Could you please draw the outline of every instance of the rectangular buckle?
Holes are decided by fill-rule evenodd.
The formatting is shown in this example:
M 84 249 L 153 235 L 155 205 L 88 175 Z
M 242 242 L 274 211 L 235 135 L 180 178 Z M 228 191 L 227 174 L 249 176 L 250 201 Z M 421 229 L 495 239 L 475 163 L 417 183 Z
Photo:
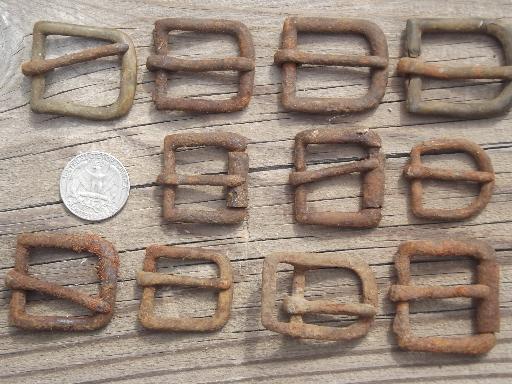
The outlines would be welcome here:
M 262 273 L 262 323 L 267 329 L 294 337 L 324 340 L 350 340 L 364 336 L 372 325 L 376 314 L 378 293 L 375 277 L 369 266 L 363 261 L 353 257 L 347 258 L 340 255 L 333 255 L 298 253 L 276 253 L 265 258 Z M 360 278 L 362 287 L 362 303 L 356 304 L 344 304 L 331 300 L 309 300 L 304 297 L 304 292 L 306 281 L 306 271 L 318 268 L 342 268 L 351 270 Z M 277 275 L 277 268 L 280 263 L 290 264 L 294 267 L 292 289 L 292 294 L 283 300 L 283 308 L 290 316 L 290 322 L 283 322 L 278 320 L 276 305 Z M 360 317 L 355 323 L 343 328 L 303 323 L 302 315 L 313 313 L 318 314 L 344 314 Z
M 447 353 L 479 354 L 485 353 L 492 349 L 496 342 L 494 333 L 499 331 L 500 318 L 499 313 L 499 266 L 496 261 L 494 250 L 485 243 L 477 241 L 466 241 L 447 240 L 443 241 L 409 241 L 400 245 L 395 261 L 398 283 L 390 288 L 390 300 L 396 303 L 396 314 L 393 325 L 393 331 L 397 335 L 399 346 L 408 350 Z M 412 334 L 409 316 L 409 301 L 425 298 L 432 299 L 454 298 L 463 297 L 476 299 L 476 321 L 477 335 L 458 337 L 417 337 Z M 472 257 L 478 261 L 477 272 L 477 284 L 450 286 L 420 286 L 411 284 L 410 262 L 412 258 L 418 256 L 423 258 L 450 257 Z
M 112 317 L 115 304 L 118 265 L 119 261 L 117 252 L 111 243 L 95 235 L 41 234 L 26 233 L 18 235 L 14 269 L 8 272 L 5 279 L 6 286 L 13 290 L 11 298 L 9 320 L 10 324 L 23 329 L 30 330 L 87 331 L 98 329 L 106 326 Z M 57 248 L 71 250 L 75 252 L 90 252 L 98 257 L 97 271 L 100 287 L 98 296 L 93 296 L 82 293 L 77 290 L 39 279 L 29 275 L 29 256 L 31 248 Z M 26 312 L 26 301 L 27 291 L 33 291 L 58 298 L 68 300 L 86 308 L 95 314 L 87 316 L 51 316 L 31 315 Z
M 227 322 L 230 316 L 233 293 L 233 272 L 228 258 L 221 254 L 199 248 L 190 248 L 170 246 L 152 245 L 147 248 L 144 262 L 143 271 L 139 271 L 137 275 L 137 283 L 144 288 L 139 313 L 139 319 L 142 325 L 148 329 L 170 331 L 213 331 L 222 328 Z M 211 318 L 159 317 L 154 315 L 154 302 L 156 290 L 160 286 L 175 286 L 205 288 L 219 291 L 216 312 Z M 157 273 L 157 259 L 163 257 L 173 259 L 211 261 L 219 267 L 219 278 L 199 278 Z
M 494 186 L 495 178 L 491 160 L 482 148 L 476 143 L 463 139 L 443 139 L 423 142 L 413 147 L 410 154 L 410 162 L 404 167 L 404 175 L 411 183 L 411 205 L 413 214 L 418 217 L 426 219 L 451 221 L 467 219 L 483 210 L 491 198 Z M 423 188 L 422 179 L 450 181 L 463 181 L 481 184 L 480 193 L 471 204 L 463 208 L 447 209 L 425 208 L 423 204 Z M 421 156 L 425 154 L 437 154 L 456 153 L 463 152 L 468 154 L 475 160 L 478 170 L 460 171 L 449 169 L 443 169 L 427 167 L 421 164 Z
M 407 111 L 414 113 L 478 119 L 503 114 L 512 106 L 512 51 L 512 31 L 500 21 L 476 18 L 446 19 L 408 19 L 406 29 L 406 50 L 409 57 L 400 59 L 397 68 L 398 73 L 409 78 L 405 83 L 407 98 Z M 457 67 L 426 63 L 420 58 L 422 33 L 444 33 L 477 33 L 489 35 L 497 39 L 502 44 L 506 66 L 465 66 Z M 479 102 L 469 102 L 465 103 L 437 101 L 423 101 L 421 96 L 422 86 L 422 77 L 427 77 L 441 79 L 500 79 L 507 80 L 503 89 L 499 95 L 492 99 Z
M 174 222 L 229 224 L 235 224 L 243 221 L 247 215 L 248 197 L 248 188 L 247 181 L 249 165 L 248 156 L 245 152 L 247 145 L 246 137 L 233 133 L 217 132 L 215 133 L 198 133 L 176 134 L 166 136 L 164 140 L 164 165 L 162 174 L 158 176 L 157 183 L 164 185 L 163 198 L 163 215 L 165 219 Z M 225 148 L 228 152 L 228 175 L 182 175 L 176 173 L 176 161 L 175 152 L 178 147 L 215 146 Z M 226 202 L 227 208 L 212 210 L 206 210 L 186 208 L 177 208 L 175 204 L 176 190 L 179 185 L 199 185 L 222 186 L 226 187 Z
M 385 156 L 380 153 L 381 141 L 377 134 L 368 130 L 362 131 L 348 131 L 332 128 L 316 129 L 303 131 L 298 134 L 295 139 L 294 159 L 295 171 L 290 174 L 289 181 L 291 185 L 295 187 L 294 198 L 294 211 L 297 222 L 305 224 L 312 224 L 353 228 L 369 228 L 376 227 L 381 219 L 381 209 L 383 204 L 384 188 L 384 164 Z M 332 177 L 348 174 L 360 172 L 362 176 L 362 209 L 357 212 L 309 212 L 307 205 L 307 188 L 306 184 Z M 306 147 L 310 144 L 356 144 L 368 149 L 368 158 L 363 160 L 312 171 L 307 171 L 305 157 Z
M 208 113 L 231 112 L 243 110 L 249 103 L 253 91 L 255 60 L 255 53 L 252 38 L 250 32 L 244 24 L 238 21 L 180 18 L 168 18 L 155 21 L 154 40 L 156 54 L 148 56 L 146 65 L 148 70 L 156 72 L 153 99 L 158 110 L 177 110 Z M 196 72 L 217 71 L 239 71 L 239 87 L 237 95 L 229 99 L 219 100 L 212 100 L 196 98 L 172 98 L 167 96 L 167 86 L 168 82 L 167 73 L 178 71 Z M 198 59 L 194 60 L 174 58 L 169 56 L 168 39 L 169 32 L 173 30 L 231 34 L 237 38 L 240 52 L 239 57 L 229 57 L 221 59 Z
M 282 67 L 282 105 L 286 110 L 313 113 L 347 113 L 364 111 L 376 107 L 384 96 L 388 78 L 388 51 L 386 37 L 380 28 L 374 23 L 359 19 L 335 18 L 288 17 L 285 21 L 283 26 L 281 47 L 274 56 L 274 62 Z M 334 66 L 371 67 L 371 78 L 369 90 L 366 95 L 358 98 L 296 97 L 297 66 L 304 64 Z M 362 35 L 368 40 L 372 56 L 327 54 L 313 54 L 297 50 L 297 32 L 324 33 L 346 33 Z
M 116 29 L 94 27 L 45 21 L 40 21 L 34 24 L 33 33 L 32 59 L 22 65 L 22 71 L 24 75 L 32 77 L 31 99 L 30 104 L 33 111 L 41 113 L 48 113 L 79 117 L 98 120 L 105 120 L 117 118 L 128 113 L 133 103 L 137 80 L 136 76 L 137 66 L 135 49 L 132 41 L 128 35 Z M 112 105 L 95 107 L 82 105 L 70 102 L 60 102 L 48 100 L 43 98 L 45 86 L 45 74 L 57 68 L 105 57 L 121 55 L 120 89 L 118 98 Z M 109 41 L 113 43 L 50 59 L 45 59 L 45 44 L 47 35 L 58 35 L 91 38 Z

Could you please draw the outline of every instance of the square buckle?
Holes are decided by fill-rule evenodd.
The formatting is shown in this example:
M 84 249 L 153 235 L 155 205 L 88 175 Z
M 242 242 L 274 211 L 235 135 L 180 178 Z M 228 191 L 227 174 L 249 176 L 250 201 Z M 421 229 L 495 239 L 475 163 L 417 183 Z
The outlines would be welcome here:
M 485 353 L 492 349 L 496 342 L 495 332 L 499 331 L 500 318 L 499 313 L 499 266 L 496 261 L 494 250 L 485 243 L 477 241 L 466 241 L 447 240 L 443 241 L 408 241 L 400 245 L 395 261 L 398 280 L 397 284 L 390 287 L 390 300 L 396 303 L 396 314 L 393 325 L 393 331 L 397 336 L 400 347 L 409 350 L 447 353 L 480 354 Z M 432 299 L 454 298 L 461 297 L 476 299 L 476 321 L 477 335 L 458 337 L 417 337 L 412 334 L 409 315 L 409 301 L 425 298 Z M 478 261 L 477 271 L 477 284 L 449 286 L 421 286 L 411 284 L 410 260 L 418 255 L 423 258 L 452 257 L 472 257 Z
M 8 272 L 5 279 L 6 286 L 13 290 L 11 298 L 9 320 L 11 325 L 28 330 L 86 331 L 99 329 L 107 325 L 112 317 L 115 304 L 118 265 L 119 261 L 117 252 L 111 243 L 95 235 L 45 234 L 34 234 L 27 233 L 18 235 L 14 269 Z M 100 284 L 99 295 L 92 296 L 67 287 L 33 277 L 29 275 L 29 254 L 31 248 L 57 248 L 71 250 L 75 252 L 88 252 L 97 256 L 99 260 L 96 268 Z M 51 316 L 31 315 L 26 312 L 26 299 L 27 291 L 33 291 L 73 302 L 86 308 L 95 314 L 87 316 Z
M 411 205 L 413 214 L 418 217 L 426 219 L 451 221 L 467 219 L 483 210 L 491 198 L 494 186 L 495 178 L 491 160 L 482 148 L 475 143 L 464 139 L 443 139 L 423 142 L 413 147 L 410 154 L 410 162 L 404 167 L 404 175 L 411 183 Z M 469 205 L 463 208 L 451 209 L 424 208 L 423 203 L 423 187 L 422 183 L 424 179 L 450 181 L 463 181 L 481 184 L 479 196 Z M 460 171 L 427 167 L 421 164 L 421 155 L 428 154 L 443 154 L 462 152 L 469 154 L 475 161 L 479 170 Z
M 174 222 L 229 224 L 235 224 L 243 221 L 247 215 L 248 197 L 248 188 L 247 181 L 249 165 L 248 156 L 245 152 L 247 145 L 246 137 L 233 133 L 218 132 L 216 133 L 203 133 L 175 134 L 166 136 L 164 140 L 164 165 L 162 174 L 158 176 L 157 183 L 164 185 L 163 198 L 163 215 L 165 219 Z M 224 148 L 228 151 L 228 175 L 182 175 L 176 173 L 176 161 L 175 152 L 178 147 L 213 146 Z M 177 208 L 175 204 L 176 190 L 179 185 L 199 185 L 222 186 L 226 187 L 226 203 L 227 207 L 214 210 L 206 210 L 186 208 Z
M 154 39 L 156 54 L 148 56 L 146 65 L 148 70 L 156 72 L 153 99 L 158 110 L 176 110 L 208 113 L 231 112 L 243 110 L 249 103 L 253 91 L 255 60 L 255 53 L 252 38 L 250 32 L 244 24 L 238 21 L 180 18 L 168 18 L 155 21 Z M 167 96 L 167 88 L 168 80 L 166 71 L 171 72 L 183 71 L 190 72 L 225 71 L 239 71 L 239 87 L 237 95 L 229 99 L 219 100 L 213 100 L 194 98 L 173 98 Z M 168 39 L 169 32 L 173 30 L 231 34 L 237 38 L 240 52 L 239 57 L 229 57 L 221 59 L 199 59 L 195 60 L 181 59 L 169 56 Z
M 144 288 L 139 313 L 139 319 L 143 326 L 149 329 L 168 331 L 213 331 L 222 328 L 227 322 L 230 316 L 233 293 L 233 272 L 228 258 L 224 255 L 200 248 L 190 248 L 170 246 L 152 245 L 147 248 L 144 262 L 143 271 L 139 271 L 137 275 L 137 283 Z M 173 286 L 205 288 L 219 291 L 216 312 L 212 317 L 206 318 L 159 317 L 154 315 L 154 302 L 157 286 Z M 157 273 L 157 259 L 163 257 L 173 259 L 211 261 L 219 267 L 219 278 L 198 278 L 187 276 L 172 275 Z
M 350 340 L 364 336 L 373 323 L 377 308 L 377 301 L 378 295 L 375 277 L 369 266 L 363 261 L 353 257 L 348 258 L 338 255 L 333 255 L 298 253 L 276 253 L 265 258 L 262 273 L 262 323 L 267 329 L 294 337 L 324 340 Z M 308 300 L 303 296 L 306 282 L 306 271 L 318 268 L 342 268 L 351 270 L 360 278 L 362 286 L 362 303 L 356 304 L 344 304 L 331 300 Z M 283 308 L 290 316 L 290 322 L 278 321 L 276 305 L 277 275 L 277 268 L 280 263 L 290 264 L 294 267 L 292 289 L 292 294 L 283 300 Z M 343 328 L 303 323 L 302 315 L 313 314 L 346 314 L 360 317 L 355 323 Z
M 112 29 L 44 21 L 40 21 L 34 24 L 33 33 L 32 59 L 22 65 L 22 70 L 25 75 L 32 77 L 32 84 L 30 105 L 33 111 L 41 113 L 48 113 L 79 117 L 97 120 L 105 120 L 117 118 L 128 113 L 133 103 L 137 80 L 136 76 L 137 66 L 135 49 L 132 41 L 128 35 L 118 30 Z M 72 102 L 59 102 L 43 99 L 45 84 L 45 74 L 57 68 L 105 57 L 117 55 L 122 56 L 121 63 L 120 88 L 118 99 L 110 105 L 97 107 L 80 105 Z M 110 41 L 114 44 L 101 46 L 62 56 L 52 59 L 45 59 L 45 44 L 47 35 L 57 35 L 92 38 L 102 40 Z
M 397 68 L 398 73 L 409 78 L 405 83 L 407 98 L 407 108 L 410 112 L 414 113 L 476 119 L 489 117 L 506 113 L 512 105 L 512 52 L 512 31 L 500 21 L 476 18 L 446 19 L 420 19 L 408 19 L 406 29 L 406 48 L 408 57 L 400 59 Z M 421 39 L 423 33 L 478 33 L 492 36 L 502 45 L 506 66 L 463 66 L 457 67 L 426 63 L 421 58 Z M 421 96 L 422 88 L 422 77 L 427 77 L 439 79 L 500 79 L 507 80 L 503 89 L 497 97 L 486 101 L 461 103 L 438 101 L 423 101 Z
M 295 187 L 294 198 L 294 211 L 297 222 L 305 224 L 312 224 L 353 228 L 369 228 L 376 227 L 381 219 L 381 208 L 383 204 L 384 188 L 384 164 L 385 156 L 380 153 L 381 141 L 377 134 L 368 130 L 362 131 L 333 129 L 327 128 L 320 130 L 316 129 L 303 131 L 298 134 L 295 139 L 294 161 L 295 171 L 290 174 L 289 181 L 291 185 Z M 357 212 L 309 212 L 307 205 L 307 184 L 328 178 L 347 174 L 360 172 L 362 176 L 362 209 Z M 307 171 L 305 157 L 306 147 L 310 144 L 356 144 L 368 149 L 368 158 L 342 165 L 334 166 L 312 171 Z
M 359 19 L 335 18 L 288 17 L 285 21 L 283 27 L 281 49 L 277 50 L 273 61 L 282 67 L 282 103 L 285 110 L 313 113 L 347 113 L 364 111 L 376 107 L 384 96 L 388 78 L 388 51 L 386 37 L 380 28 L 374 23 Z M 304 64 L 334 66 L 371 67 L 371 81 L 367 95 L 357 98 L 296 97 L 297 66 Z M 369 41 L 371 56 L 358 55 L 313 54 L 297 50 L 297 32 L 324 33 L 354 33 L 363 35 Z

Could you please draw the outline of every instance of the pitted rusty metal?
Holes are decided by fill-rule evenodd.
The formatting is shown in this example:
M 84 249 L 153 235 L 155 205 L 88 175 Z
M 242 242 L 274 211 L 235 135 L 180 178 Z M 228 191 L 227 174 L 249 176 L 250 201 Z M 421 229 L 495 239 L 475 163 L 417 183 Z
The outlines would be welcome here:
M 232 112 L 243 110 L 249 103 L 253 92 L 255 59 L 255 53 L 252 38 L 250 32 L 245 25 L 237 21 L 181 18 L 169 18 L 155 21 L 154 40 L 156 54 L 148 56 L 146 65 L 148 70 L 156 72 L 153 99 L 158 110 L 179 110 L 193 112 L 209 113 Z M 219 100 L 214 100 L 195 98 L 173 98 L 167 96 L 168 73 L 178 71 L 195 72 L 218 71 L 239 71 L 239 87 L 237 95 L 229 99 Z M 218 33 L 231 34 L 237 38 L 240 52 L 240 56 L 220 59 L 181 59 L 168 56 L 169 52 L 168 42 L 169 32 L 178 30 L 183 31 L 191 31 L 207 33 Z
M 375 133 L 368 130 L 345 130 L 332 128 L 301 131 L 295 138 L 295 150 L 294 157 L 295 171 L 290 174 L 289 183 L 295 187 L 294 211 L 297 222 L 305 224 L 312 224 L 352 228 L 367 228 L 376 227 L 381 219 L 381 209 L 383 204 L 384 190 L 384 166 L 385 156 L 380 152 L 381 144 L 380 137 Z M 307 184 L 328 178 L 357 172 L 362 174 L 362 209 L 357 212 L 311 212 L 307 206 Z M 368 150 L 368 158 L 363 160 L 313 171 L 308 171 L 306 163 L 306 149 L 309 144 L 352 144 L 359 145 Z
M 481 354 L 490 351 L 494 346 L 496 342 L 495 332 L 499 331 L 500 320 L 499 307 L 499 266 L 496 261 L 494 250 L 488 244 L 479 241 L 438 240 L 434 241 L 409 241 L 400 245 L 395 261 L 395 265 L 398 280 L 396 285 L 392 285 L 390 291 L 390 300 L 396 303 L 396 314 L 393 325 L 393 331 L 397 336 L 399 346 L 404 349 L 415 351 L 423 351 L 445 353 L 474 354 Z M 476 335 L 457 337 L 418 337 L 413 335 L 410 324 L 409 311 L 409 301 L 420 299 L 439 299 L 456 297 L 473 298 L 476 306 Z M 472 257 L 478 261 L 476 284 L 451 286 L 420 286 L 412 284 L 410 266 L 411 260 L 418 257 L 422 259 L 464 257 Z
M 476 18 L 446 19 L 420 19 L 408 19 L 406 29 L 406 50 L 409 57 L 402 58 L 398 63 L 397 72 L 407 78 L 405 82 L 407 93 L 407 107 L 410 112 L 414 113 L 476 119 L 489 117 L 506 113 L 512 105 L 512 42 L 512 31 L 509 26 L 498 20 L 492 20 Z M 492 36 L 500 43 L 504 54 L 505 66 L 482 66 L 478 65 L 457 67 L 426 63 L 421 59 L 421 41 L 423 33 L 478 33 Z M 462 103 L 431 100 L 423 102 L 421 94 L 423 77 L 442 79 L 500 79 L 505 80 L 504 87 L 499 95 L 492 99 L 484 101 Z
M 32 234 L 26 233 L 18 236 L 14 269 L 8 272 L 5 279 L 6 286 L 13 290 L 11 298 L 9 320 L 11 325 L 24 329 L 31 330 L 86 331 L 98 329 L 107 325 L 112 317 L 114 311 L 119 260 L 117 251 L 111 243 L 96 235 L 48 234 Z M 58 248 L 71 250 L 75 252 L 88 252 L 98 257 L 97 271 L 100 287 L 99 296 L 91 296 L 70 288 L 29 276 L 29 251 L 34 248 Z M 94 313 L 88 316 L 51 316 L 31 315 L 26 312 L 26 299 L 27 291 L 35 291 L 61 299 L 68 300 L 83 306 Z
M 139 319 L 142 325 L 149 329 L 164 331 L 213 331 L 222 328 L 227 322 L 230 316 L 233 294 L 233 272 L 228 258 L 221 254 L 204 249 L 156 245 L 147 247 L 143 270 L 137 274 L 137 283 L 144 288 L 139 313 Z M 154 305 L 156 289 L 160 286 L 175 286 L 205 288 L 219 291 L 216 312 L 212 317 L 206 318 L 162 317 L 155 316 Z M 179 260 L 202 261 L 211 261 L 219 267 L 219 278 L 196 278 L 188 276 L 169 275 L 157 273 L 157 259 L 162 257 Z
M 348 113 L 364 111 L 376 107 L 384 96 L 388 78 L 388 50 L 385 35 L 377 25 L 369 21 L 357 19 L 335 18 L 290 17 L 285 20 L 283 27 L 281 48 L 275 53 L 274 62 L 282 67 L 282 84 L 283 92 L 281 100 L 285 110 L 313 113 Z M 339 66 L 366 67 L 371 68 L 371 78 L 369 90 L 365 96 L 358 98 L 330 98 L 296 97 L 297 67 L 302 64 Z M 346 33 L 363 35 L 369 41 L 371 56 L 325 54 L 315 54 L 303 52 L 297 49 L 297 36 L 298 32 L 323 33 Z
M 107 120 L 120 117 L 128 113 L 133 103 L 135 93 L 137 65 L 135 48 L 129 36 L 119 30 L 70 24 L 45 21 L 40 21 L 34 24 L 33 35 L 32 59 L 22 65 L 22 72 L 27 76 L 32 76 L 32 85 L 30 105 L 33 111 L 41 113 L 48 113 L 79 117 L 97 120 Z M 55 69 L 108 56 L 120 56 L 121 60 L 120 89 L 118 99 L 110 105 L 97 107 L 80 105 L 72 102 L 60 102 L 49 100 L 43 98 L 45 86 L 45 74 Z M 45 47 L 47 35 L 59 35 L 91 38 L 109 41 L 113 43 L 95 48 L 88 49 L 75 53 L 65 55 L 52 59 L 45 59 L 46 52 Z
M 354 257 L 347 258 L 340 255 L 310 254 L 304 253 L 276 253 L 265 258 L 262 275 L 262 323 L 267 329 L 294 337 L 333 341 L 350 340 L 364 336 L 373 324 L 377 309 L 378 292 L 375 277 L 369 266 L 363 261 Z M 332 300 L 309 300 L 304 297 L 307 271 L 319 268 L 341 268 L 353 271 L 360 278 L 362 286 L 362 303 L 345 304 Z M 283 299 L 283 309 L 290 317 L 290 322 L 284 322 L 279 320 L 276 306 L 278 265 L 282 263 L 294 266 L 292 288 L 292 294 Z M 307 314 L 344 314 L 360 317 L 354 324 L 344 327 L 322 326 L 303 322 L 302 316 Z
M 411 150 L 410 161 L 404 168 L 404 175 L 410 181 L 411 189 L 411 207 L 414 215 L 421 218 L 433 220 L 455 221 L 467 219 L 483 210 L 490 200 L 493 192 L 495 177 L 491 161 L 483 149 L 476 143 L 463 139 L 442 139 L 440 140 L 427 141 L 417 145 Z M 471 204 L 465 207 L 453 209 L 427 208 L 423 206 L 423 180 L 438 180 L 477 183 L 481 185 L 479 194 Z M 460 152 L 467 153 L 475 160 L 478 170 L 459 171 L 451 169 L 430 168 L 422 165 L 421 155 L 456 153 Z

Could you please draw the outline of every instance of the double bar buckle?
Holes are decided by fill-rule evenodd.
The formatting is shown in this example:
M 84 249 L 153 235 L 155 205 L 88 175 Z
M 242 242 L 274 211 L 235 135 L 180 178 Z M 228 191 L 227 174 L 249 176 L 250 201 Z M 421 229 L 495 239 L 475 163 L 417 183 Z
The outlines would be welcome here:
M 377 311 L 377 287 L 375 277 L 368 265 L 363 261 L 353 257 L 348 258 L 338 255 L 333 255 L 298 253 L 276 253 L 265 258 L 262 275 L 262 323 L 267 329 L 294 337 L 324 340 L 350 340 L 364 336 L 372 325 Z M 357 274 L 361 281 L 362 287 L 362 303 L 343 304 L 333 300 L 309 300 L 304 297 L 307 271 L 318 268 L 342 268 L 350 270 Z M 292 294 L 283 300 L 283 308 L 290 316 L 290 322 L 279 321 L 276 306 L 276 298 L 278 265 L 282 263 L 289 264 L 294 267 L 292 288 Z M 337 315 L 344 314 L 360 317 L 355 323 L 343 328 L 304 323 L 302 316 L 308 314 L 326 314 Z
M 229 319 L 233 295 L 233 272 L 228 258 L 223 255 L 214 252 L 199 248 L 172 247 L 157 245 L 147 247 L 143 270 L 137 274 L 137 283 L 144 288 L 139 313 L 139 319 L 143 326 L 149 329 L 168 331 L 213 331 L 222 328 Z M 216 312 L 212 317 L 206 318 L 162 317 L 154 316 L 154 304 L 156 289 L 161 286 L 173 286 L 205 288 L 219 291 Z M 187 276 L 172 275 L 157 273 L 157 259 L 162 257 L 181 260 L 202 261 L 211 261 L 219 267 L 219 278 L 198 278 Z
M 386 38 L 381 29 L 374 23 L 361 19 L 292 17 L 286 19 L 283 26 L 281 49 L 277 50 L 273 61 L 282 66 L 282 104 L 286 110 L 313 113 L 346 113 L 362 111 L 376 107 L 384 96 L 388 77 L 388 51 Z M 367 67 L 371 68 L 371 80 L 369 89 L 366 95 L 358 98 L 328 98 L 296 97 L 297 66 L 302 64 L 336 66 Z M 324 33 L 354 33 L 363 35 L 370 43 L 371 56 L 327 54 L 313 54 L 297 50 L 297 32 Z
M 422 241 L 411 241 L 401 244 L 395 261 L 395 265 L 398 277 L 398 284 L 392 286 L 390 290 L 390 300 L 396 302 L 396 315 L 393 326 L 400 347 L 409 350 L 449 353 L 478 354 L 485 353 L 492 349 L 496 342 L 494 333 L 499 331 L 500 318 L 499 313 L 499 266 L 496 261 L 494 250 L 485 243 L 477 241 L 463 241 L 447 240 L 442 242 Z M 456 298 L 456 297 L 473 298 L 476 302 L 476 321 L 477 335 L 457 337 L 417 337 L 412 334 L 409 315 L 409 301 L 426 298 L 433 299 Z M 411 285 L 410 259 L 418 256 L 426 258 L 472 257 L 478 261 L 477 272 L 477 284 L 449 286 L 431 286 Z
M 409 57 L 400 59 L 397 69 L 398 73 L 409 78 L 405 83 L 407 94 L 407 107 L 409 112 L 423 114 L 433 114 L 464 118 L 484 118 L 505 113 L 512 106 L 512 42 L 512 31 L 500 21 L 475 18 L 461 19 L 411 19 L 407 21 L 406 32 L 406 49 Z M 497 39 L 503 49 L 506 66 L 463 66 L 457 67 L 426 63 L 420 58 L 422 33 L 444 33 L 477 33 L 489 35 Z M 504 87 L 499 95 L 492 99 L 484 101 L 463 103 L 438 101 L 423 101 L 421 96 L 422 88 L 422 77 L 451 80 L 458 79 L 501 79 L 506 80 Z
M 371 228 L 377 226 L 381 219 L 381 208 L 383 204 L 384 188 L 384 155 L 380 153 L 381 141 L 377 134 L 368 130 L 361 131 L 333 129 L 327 128 L 302 131 L 295 137 L 294 161 L 295 171 L 290 174 L 289 181 L 291 185 L 295 187 L 294 205 L 295 219 L 300 223 L 355 228 Z M 307 205 L 307 184 L 328 178 L 356 172 L 362 173 L 362 209 L 357 212 L 309 212 Z M 311 171 L 306 170 L 306 149 L 309 144 L 356 144 L 368 149 L 368 159 Z
M 14 269 L 8 272 L 5 279 L 6 286 L 13 290 L 11 297 L 9 323 L 22 329 L 31 330 L 88 331 L 98 329 L 107 325 L 113 314 L 115 303 L 117 276 L 119 261 L 117 252 L 111 243 L 95 235 L 43 234 L 24 234 L 18 235 Z M 67 287 L 33 277 L 29 275 L 29 254 L 31 248 L 54 248 L 67 249 L 76 252 L 89 252 L 97 256 L 99 260 L 96 268 L 100 286 L 98 296 L 92 296 Z M 27 291 L 35 291 L 61 299 L 68 300 L 86 308 L 95 314 L 87 316 L 51 316 L 31 315 L 26 312 Z
M 81 117 L 98 120 L 104 120 L 113 119 L 125 115 L 131 108 L 135 96 L 137 64 L 135 48 L 129 36 L 119 30 L 70 24 L 45 21 L 40 21 L 34 24 L 33 33 L 32 59 L 22 65 L 22 70 L 25 75 L 32 77 L 32 84 L 30 105 L 33 111 L 41 113 L 47 113 Z M 43 99 L 45 84 L 45 74 L 57 68 L 84 62 L 104 57 L 121 55 L 120 89 L 118 99 L 110 105 L 97 107 L 80 105 L 72 102 L 60 102 Z M 91 38 L 109 41 L 113 43 L 50 59 L 45 59 L 45 44 L 47 35 L 59 35 Z
M 467 219 L 483 210 L 491 198 L 495 182 L 495 178 L 491 160 L 482 148 L 475 143 L 464 139 L 444 139 L 424 142 L 412 148 L 410 155 L 410 162 L 404 167 L 404 174 L 411 184 L 411 201 L 412 211 L 415 216 L 426 219 L 451 221 Z M 425 208 L 423 204 L 423 187 L 422 183 L 424 179 L 448 181 L 462 181 L 476 183 L 481 185 L 479 194 L 471 204 L 463 208 L 447 209 Z M 463 152 L 468 154 L 475 160 L 478 170 L 460 171 L 449 169 L 443 169 L 427 167 L 421 164 L 421 156 L 427 154 L 437 154 L 456 153 Z
M 234 112 L 244 109 L 249 103 L 253 91 L 255 60 L 255 53 L 251 34 L 245 25 L 237 21 L 181 18 L 169 18 L 155 21 L 154 39 L 156 54 L 148 57 L 146 65 L 149 71 L 156 71 L 153 99 L 157 109 L 212 113 L 225 112 Z M 229 99 L 219 100 L 212 100 L 196 98 L 172 98 L 167 96 L 167 87 L 168 81 L 167 72 L 178 72 L 176 71 L 196 72 L 219 71 L 239 71 L 239 87 L 237 95 Z M 234 35 L 238 41 L 240 55 L 236 57 L 231 57 L 220 59 L 181 59 L 169 56 L 168 39 L 169 32 L 174 30 L 203 32 L 208 33 L 221 33 Z

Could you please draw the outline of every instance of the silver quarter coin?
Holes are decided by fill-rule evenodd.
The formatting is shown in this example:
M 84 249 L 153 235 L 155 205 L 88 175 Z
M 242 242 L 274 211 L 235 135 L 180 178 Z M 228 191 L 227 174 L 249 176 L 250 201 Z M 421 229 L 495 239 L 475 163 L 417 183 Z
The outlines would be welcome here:
M 83 219 L 91 221 L 100 221 L 111 217 L 121 210 L 128 198 L 130 187 L 128 173 L 120 161 L 110 154 L 102 152 L 86 152 L 75 157 L 68 163 L 61 174 L 60 185 L 60 195 L 67 209 L 75 215 Z

